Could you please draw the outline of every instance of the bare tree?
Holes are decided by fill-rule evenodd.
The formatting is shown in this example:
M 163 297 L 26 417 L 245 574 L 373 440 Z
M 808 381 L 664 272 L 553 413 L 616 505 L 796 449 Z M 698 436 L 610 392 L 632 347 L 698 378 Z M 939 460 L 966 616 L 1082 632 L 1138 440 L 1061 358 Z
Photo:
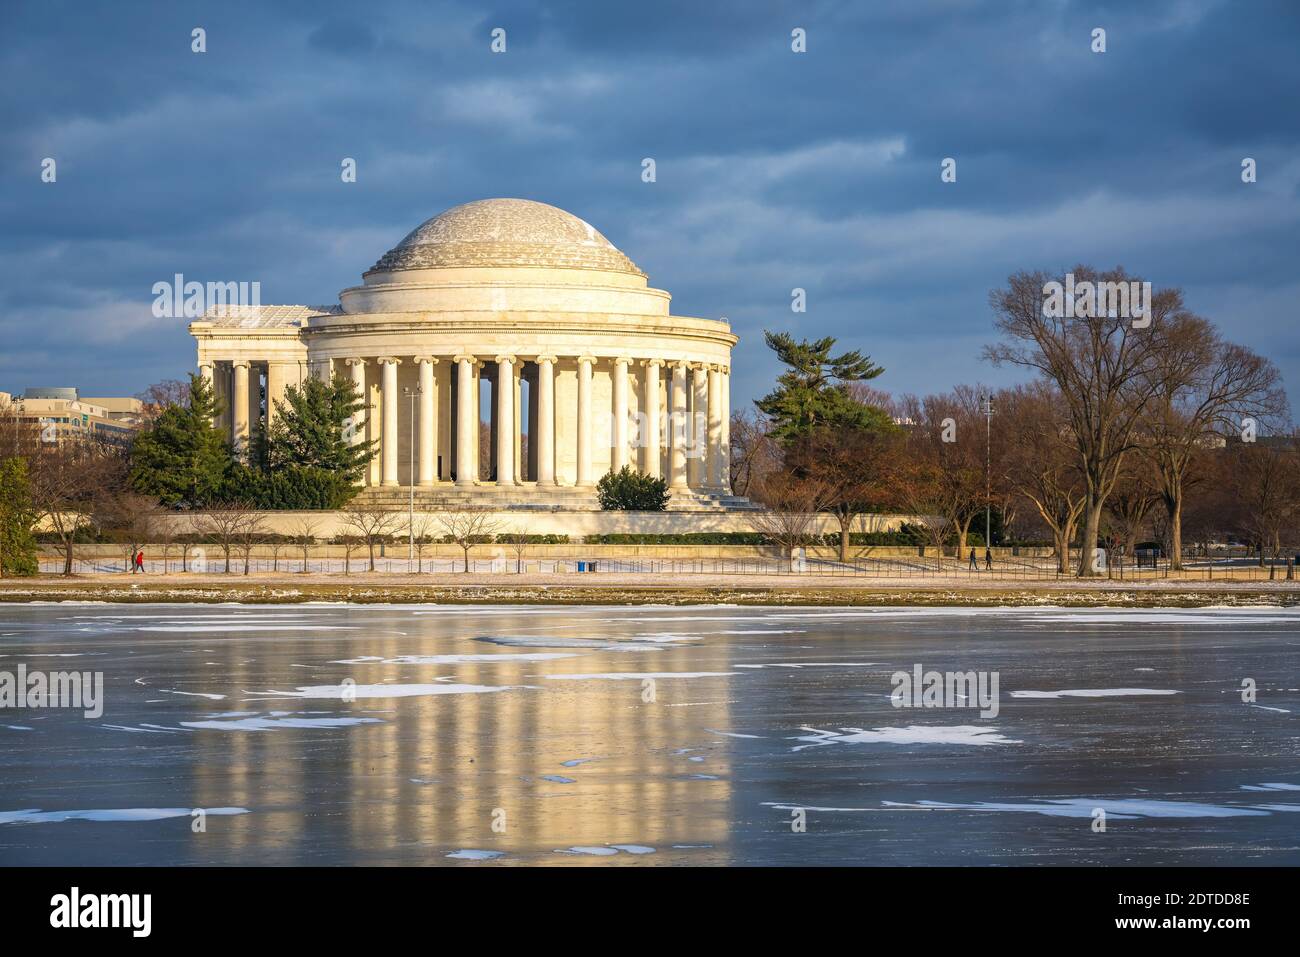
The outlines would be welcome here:
M 302 573 L 306 574 L 308 570 L 309 551 L 312 546 L 316 542 L 321 522 L 320 518 L 313 516 L 300 516 L 293 524 L 291 534 L 293 543 L 301 549 L 303 562 Z
M 1236 491 L 1243 507 L 1243 522 L 1247 535 L 1258 545 L 1260 566 L 1264 565 L 1267 554 L 1280 555 L 1283 531 L 1293 529 L 1300 503 L 1300 464 L 1295 443 L 1300 440 L 1300 435 L 1266 442 L 1241 443 L 1235 451 Z
M 751 486 L 751 495 L 765 507 L 747 516 L 751 527 L 773 544 L 779 546 L 786 558 L 792 558 L 796 548 L 807 544 L 819 523 L 819 514 L 825 506 L 828 494 L 826 487 L 818 480 L 798 477 L 788 472 L 774 472 L 766 475 L 756 484 Z
M 515 555 L 516 563 L 516 574 L 522 574 L 524 557 L 533 537 L 523 525 L 498 535 L 497 541 L 508 546 Z
M 245 549 L 245 574 L 248 570 L 248 556 L 251 551 L 251 543 L 262 531 L 262 520 L 246 502 L 229 502 L 216 505 L 195 517 L 195 528 L 210 541 L 222 550 L 224 561 L 224 573 L 229 574 L 231 570 L 231 551 Z
M 1222 442 L 1222 436 L 1258 429 L 1264 423 L 1274 423 L 1285 414 L 1286 402 L 1277 369 L 1270 361 L 1241 346 L 1224 341 L 1210 322 L 1194 315 L 1173 316 L 1163 349 L 1156 355 L 1152 375 L 1158 383 L 1148 422 L 1149 442 L 1146 450 L 1159 478 L 1158 491 L 1167 513 L 1170 542 L 1170 569 L 1182 568 L 1182 513 L 1189 473 L 1197 452 L 1208 443 Z
M 169 404 L 185 406 L 189 401 L 189 383 L 178 380 L 168 379 L 153 384 L 137 395 L 143 404 L 142 409 L 143 418 L 147 421 L 155 420 Z
M 39 523 L 57 536 L 64 553 L 64 575 L 73 574 L 74 546 L 78 534 L 92 525 L 96 501 L 120 485 L 117 464 L 108 452 L 97 445 L 66 438 L 60 438 L 55 442 L 43 443 L 27 458 L 34 505 L 39 515 Z
M 350 568 L 351 556 L 362 544 L 361 540 L 355 535 L 339 535 L 334 538 L 334 543 L 343 546 L 345 553 L 345 560 L 344 575 L 350 574 Z
M 751 495 L 751 487 L 761 483 L 765 476 L 780 469 L 782 465 L 782 453 L 777 444 L 768 433 L 766 419 L 754 409 L 738 411 L 732 414 L 729 433 L 730 451 L 729 460 L 730 486 L 737 495 L 746 496 Z
M 1149 514 L 1161 498 L 1148 470 L 1139 467 L 1126 471 L 1114 487 L 1106 503 L 1106 510 L 1121 547 L 1121 555 L 1133 556 L 1139 535 L 1147 527 Z
M 1013 274 L 1006 289 L 995 290 L 990 297 L 998 328 L 1009 340 L 986 348 L 984 355 L 996 364 L 1007 363 L 1036 371 L 1056 385 L 1067 415 L 1086 491 L 1079 577 L 1093 577 L 1101 573 L 1091 558 L 1097 546 L 1103 505 L 1119 475 L 1126 456 L 1140 444 L 1140 425 L 1162 384 L 1153 372 L 1158 355 L 1165 346 L 1165 325 L 1184 310 L 1179 289 L 1162 290 L 1152 295 L 1147 316 L 1122 315 L 1130 309 L 1096 310 L 1096 318 L 1073 318 L 1045 309 L 1046 284 L 1053 279 L 1044 272 Z M 1119 269 L 1101 274 L 1088 267 L 1074 267 L 1075 283 L 1087 282 L 1125 289 L 1132 278 Z
M 926 513 L 944 518 L 945 535 L 954 535 L 958 553 L 964 552 L 970 527 L 976 516 L 982 513 L 988 502 L 987 487 L 985 430 L 979 409 L 980 390 L 964 385 L 947 394 L 928 396 L 920 400 L 906 396 L 901 405 L 901 417 L 909 423 L 907 453 L 910 460 L 925 466 L 914 478 L 911 492 L 925 491 Z
M 469 573 L 469 555 L 473 545 L 489 543 L 500 529 L 500 523 L 491 509 L 468 505 L 448 511 L 433 513 L 434 520 L 448 540 L 462 548 L 464 560 L 463 572 Z
M 936 559 L 936 570 L 942 570 L 943 549 L 953 532 L 952 505 L 941 467 L 932 457 L 912 458 L 898 474 L 896 491 L 899 499 L 911 514 L 911 519 L 925 534 L 928 546 L 934 548 Z
M 375 572 L 375 545 L 392 538 L 400 529 L 406 517 L 402 513 L 393 511 L 385 507 L 355 499 L 343 509 L 341 515 L 343 526 L 354 530 L 367 547 L 369 560 L 368 571 Z
M 120 546 L 124 560 L 124 570 L 129 573 L 134 572 L 134 558 L 145 546 L 157 540 L 159 528 L 162 524 L 162 512 L 156 498 L 124 490 L 112 490 L 97 496 L 92 514 L 95 524 Z
M 237 530 L 235 537 L 235 545 L 243 560 L 243 575 L 250 574 L 251 553 L 255 546 L 266 541 L 268 536 L 264 518 L 259 512 L 249 509 L 245 515 L 245 519 Z
M 1004 454 L 999 456 L 1000 470 L 1006 482 L 1030 503 L 1052 534 L 1059 574 L 1069 573 L 1069 549 L 1086 502 L 1085 490 L 1068 424 L 1053 385 L 1040 381 L 998 393 L 999 428 L 1006 437 Z
M 423 574 L 423 554 L 430 544 L 434 544 L 436 540 L 435 532 L 438 526 L 433 517 L 426 513 L 420 513 L 415 516 L 413 525 L 409 530 L 417 557 L 417 574 Z

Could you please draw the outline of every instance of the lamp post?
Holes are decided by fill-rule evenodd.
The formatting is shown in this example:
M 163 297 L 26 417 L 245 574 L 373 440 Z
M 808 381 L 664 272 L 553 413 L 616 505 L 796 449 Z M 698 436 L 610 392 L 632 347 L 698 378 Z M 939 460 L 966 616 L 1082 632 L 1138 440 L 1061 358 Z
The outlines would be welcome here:
M 410 564 L 414 557 L 414 523 L 413 518 L 414 508 L 415 468 L 415 401 L 422 393 L 422 389 L 418 386 L 414 389 L 403 387 L 403 393 L 408 399 L 410 431 L 410 438 L 408 451 L 410 463 L 408 477 L 409 493 L 408 516 L 408 573 Z
M 991 549 L 991 418 L 994 413 L 991 393 L 981 397 L 981 410 L 986 419 L 986 549 Z

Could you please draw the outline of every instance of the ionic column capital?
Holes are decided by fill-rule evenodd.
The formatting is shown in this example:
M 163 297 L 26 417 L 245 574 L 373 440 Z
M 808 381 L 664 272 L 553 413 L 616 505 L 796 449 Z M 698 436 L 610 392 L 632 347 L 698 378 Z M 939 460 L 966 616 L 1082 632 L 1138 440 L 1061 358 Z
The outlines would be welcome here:
M 457 363 L 469 363 L 471 368 L 479 366 L 479 360 L 473 355 L 461 353 L 454 356 L 453 361 Z
M 343 360 L 346 365 L 355 367 L 356 366 L 364 367 L 367 360 L 361 357 L 348 357 Z
M 513 366 L 517 361 L 516 356 L 511 354 L 502 354 L 496 356 L 494 361 L 499 364 L 504 363 L 508 363 Z
M 631 358 L 627 356 L 616 356 L 612 361 L 616 364 L 628 365 L 632 362 Z
M 555 364 L 558 360 L 558 356 L 551 354 L 544 354 L 535 356 L 535 362 L 538 364 L 546 363 Z
M 248 369 L 251 364 L 251 360 L 245 359 L 234 359 L 230 361 L 232 368 L 241 368 Z
M 644 364 L 647 369 L 650 369 L 663 366 L 667 364 L 667 360 L 660 358 L 650 358 L 643 360 Z
M 386 356 L 384 357 L 380 357 L 376 360 L 382 364 L 388 364 L 399 365 L 403 362 L 400 358 L 391 356 Z
M 426 355 L 422 355 L 413 357 L 413 361 L 418 364 L 422 364 L 437 365 L 440 361 L 438 357 Z
M 579 363 L 594 364 L 597 360 L 595 356 L 587 355 L 580 355 L 576 358 Z

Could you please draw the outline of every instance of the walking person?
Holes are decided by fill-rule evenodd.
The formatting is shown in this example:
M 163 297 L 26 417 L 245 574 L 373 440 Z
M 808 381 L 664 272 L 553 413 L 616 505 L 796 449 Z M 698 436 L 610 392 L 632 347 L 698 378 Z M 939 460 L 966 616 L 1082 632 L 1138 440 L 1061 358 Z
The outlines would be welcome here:
M 139 550 L 135 557 L 135 567 L 138 572 L 142 574 L 144 573 L 144 559 L 143 550 Z
M 990 548 L 986 547 L 984 559 L 985 563 L 985 569 L 991 571 L 993 566 L 992 563 L 992 556 Z
M 969 554 L 969 570 L 978 570 L 978 566 L 976 552 L 975 548 L 972 547 Z

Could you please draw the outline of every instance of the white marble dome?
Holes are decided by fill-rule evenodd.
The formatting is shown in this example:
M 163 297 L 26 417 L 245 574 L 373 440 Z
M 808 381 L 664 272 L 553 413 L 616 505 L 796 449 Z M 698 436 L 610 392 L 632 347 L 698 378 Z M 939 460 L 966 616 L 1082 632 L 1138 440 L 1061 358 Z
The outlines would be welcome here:
M 422 223 L 379 259 L 367 274 L 436 268 L 527 267 L 564 268 L 644 275 L 638 267 L 592 226 L 575 215 L 548 204 L 524 199 L 498 198 L 475 201 L 456 206 Z

